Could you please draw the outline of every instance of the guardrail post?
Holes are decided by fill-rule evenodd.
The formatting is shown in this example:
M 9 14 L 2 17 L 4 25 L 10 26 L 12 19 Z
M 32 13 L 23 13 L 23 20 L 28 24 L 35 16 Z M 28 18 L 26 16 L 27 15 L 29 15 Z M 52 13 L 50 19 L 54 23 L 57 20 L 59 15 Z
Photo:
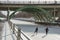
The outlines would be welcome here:
M 13 26 L 13 23 L 9 21 L 8 21 L 10 28 L 11 30 Z
M 13 33 L 14 35 L 15 28 L 15 24 L 12 25 Z
M 21 30 L 22 29 L 18 28 L 17 36 L 17 40 L 21 40 Z
M 13 26 L 13 25 L 14 24 L 10 22 L 11 30 Z

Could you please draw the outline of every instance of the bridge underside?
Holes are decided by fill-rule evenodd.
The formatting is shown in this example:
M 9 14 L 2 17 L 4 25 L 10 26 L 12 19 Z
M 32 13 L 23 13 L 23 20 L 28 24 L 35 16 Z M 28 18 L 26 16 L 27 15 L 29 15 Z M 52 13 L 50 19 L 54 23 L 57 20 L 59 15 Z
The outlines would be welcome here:
M 55 5 L 57 4 L 48 4 L 50 5 L 46 4 L 39 4 L 41 5 L 37 4 L 30 4 L 32 5 L 28 4 L 0 4 L 0 10 L 7 10 L 9 8 L 11 10 L 16 10 L 14 9 L 23 7 L 28 6 L 35 6 L 48 9 L 48 8 L 52 9 L 50 8 L 55 8 L 59 9 L 60 7 L 60 5 L 59 4 Z

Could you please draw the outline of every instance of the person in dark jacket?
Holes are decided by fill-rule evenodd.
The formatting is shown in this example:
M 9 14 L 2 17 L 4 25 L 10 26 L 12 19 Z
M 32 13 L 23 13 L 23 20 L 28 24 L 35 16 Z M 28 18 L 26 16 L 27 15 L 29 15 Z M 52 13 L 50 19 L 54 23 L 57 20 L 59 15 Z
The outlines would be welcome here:
M 48 27 L 44 30 L 46 30 L 46 35 L 47 35 L 49 30 Z
M 31 35 L 32 37 L 36 35 L 37 35 L 38 31 L 38 27 L 36 27 L 33 35 Z
M 38 32 L 38 28 L 37 26 L 34 32 L 35 34 L 36 32 L 36 36 Z

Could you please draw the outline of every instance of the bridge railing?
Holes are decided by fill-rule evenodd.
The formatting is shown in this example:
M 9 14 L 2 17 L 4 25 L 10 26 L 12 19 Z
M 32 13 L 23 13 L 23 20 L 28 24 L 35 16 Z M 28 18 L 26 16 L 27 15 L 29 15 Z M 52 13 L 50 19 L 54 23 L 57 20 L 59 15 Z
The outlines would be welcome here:
M 24 40 L 25 37 L 25 39 L 30 40 L 32 39 L 28 37 L 21 29 L 22 28 L 19 28 L 14 24 L 10 21 L 8 22 L 10 26 L 10 28 L 15 36 L 17 40 Z M 24 37 L 23 39 L 22 34 Z
M 60 1 L 0 1 L 0 3 L 5 4 L 3 3 L 8 4 L 60 4 Z

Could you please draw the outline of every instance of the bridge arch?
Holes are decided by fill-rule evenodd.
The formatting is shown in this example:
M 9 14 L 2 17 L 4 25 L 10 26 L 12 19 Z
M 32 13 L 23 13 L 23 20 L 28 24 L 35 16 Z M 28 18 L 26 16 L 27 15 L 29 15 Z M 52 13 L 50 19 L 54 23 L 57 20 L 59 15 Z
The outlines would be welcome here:
M 51 18 L 52 20 L 52 16 L 49 14 L 51 13 L 49 13 L 45 10 L 43 8 L 31 6 L 27 6 L 25 7 L 19 8 L 12 13 L 9 17 L 10 20 L 14 15 L 16 12 L 21 11 L 25 12 L 32 13 L 35 18 L 39 20 L 42 20 L 47 21 L 45 20 L 49 21 L 50 21 Z

